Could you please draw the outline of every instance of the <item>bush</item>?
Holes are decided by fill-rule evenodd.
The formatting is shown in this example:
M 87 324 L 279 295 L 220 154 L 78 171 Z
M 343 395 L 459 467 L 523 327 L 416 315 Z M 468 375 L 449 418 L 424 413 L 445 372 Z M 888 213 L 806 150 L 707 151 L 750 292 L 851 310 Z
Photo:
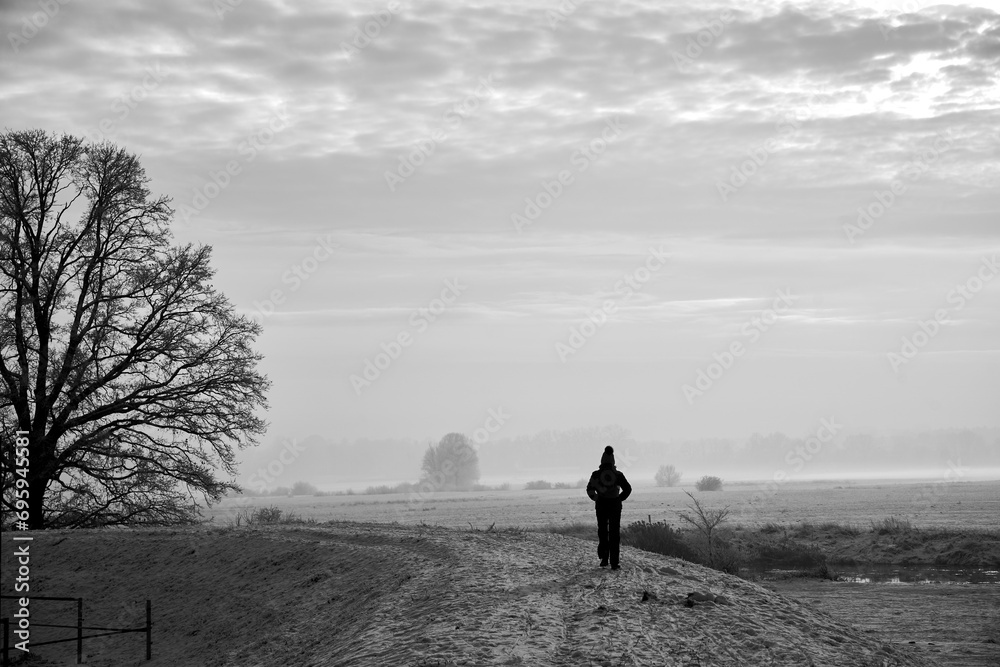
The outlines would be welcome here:
M 596 524 L 592 522 L 568 522 L 560 524 L 550 524 L 542 530 L 566 536 L 578 537 L 582 539 L 597 540 L 597 535 Z
M 826 522 L 819 524 L 813 524 L 809 522 L 803 522 L 792 528 L 792 534 L 797 537 L 813 536 L 819 534 L 831 534 L 842 537 L 851 537 L 860 535 L 862 531 L 859 527 L 849 524 L 841 524 L 834 522 Z
M 657 486 L 664 487 L 675 487 L 680 481 L 681 477 L 681 473 L 677 471 L 674 465 L 665 465 L 660 466 L 654 478 Z
M 818 567 L 826 564 L 826 557 L 818 546 L 804 544 L 790 540 L 783 540 L 779 541 L 764 541 L 756 543 L 751 549 L 753 558 L 759 566 L 766 568 L 789 567 Z
M 525 486 L 525 490 L 545 490 L 552 489 L 552 485 L 550 482 L 543 480 L 529 481 Z
M 705 475 L 696 482 L 695 486 L 698 491 L 718 491 L 722 489 L 723 481 L 718 477 Z
M 266 524 L 280 522 L 282 517 L 282 510 L 276 506 L 269 506 L 271 507 L 260 508 L 256 510 L 256 521 Z
M 783 525 L 773 522 L 767 522 L 761 526 L 759 530 L 763 534 L 767 534 L 784 533 L 786 529 Z
M 315 495 L 318 493 L 318 489 L 310 483 L 302 481 L 297 481 L 292 485 L 290 493 L 295 496 L 308 495 Z
M 697 553 L 683 539 L 681 532 L 665 522 L 655 522 L 657 523 L 635 522 L 622 528 L 620 534 L 622 544 L 648 551 L 682 559 L 692 562 L 698 562 Z
M 877 521 L 871 520 L 871 532 L 881 535 L 894 535 L 909 532 L 913 530 L 912 524 L 909 520 L 890 517 Z

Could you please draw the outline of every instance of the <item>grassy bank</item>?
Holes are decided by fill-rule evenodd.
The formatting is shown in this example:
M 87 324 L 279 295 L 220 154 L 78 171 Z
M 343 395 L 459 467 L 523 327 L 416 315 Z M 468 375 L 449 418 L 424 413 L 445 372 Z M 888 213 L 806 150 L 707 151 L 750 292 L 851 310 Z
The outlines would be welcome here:
M 621 528 L 622 544 L 648 551 L 681 558 L 727 572 L 747 576 L 767 569 L 792 569 L 816 576 L 833 578 L 837 566 L 878 565 L 912 566 L 923 565 L 992 568 L 1000 567 L 1000 531 L 914 527 L 910 522 L 890 517 L 863 526 L 831 522 L 819 523 L 804 522 L 789 524 L 768 523 L 759 526 L 723 525 L 715 529 L 710 543 L 705 533 L 692 528 L 674 526 L 665 522 L 634 522 Z M 591 523 L 575 523 L 549 527 L 548 531 L 597 541 L 596 526 Z

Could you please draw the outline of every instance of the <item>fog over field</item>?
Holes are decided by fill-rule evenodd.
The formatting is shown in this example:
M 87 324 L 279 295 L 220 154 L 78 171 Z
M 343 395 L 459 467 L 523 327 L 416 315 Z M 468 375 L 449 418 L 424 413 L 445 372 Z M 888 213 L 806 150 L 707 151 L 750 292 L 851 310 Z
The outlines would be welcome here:
M 453 431 L 469 435 L 479 451 L 483 482 L 545 478 L 574 481 L 596 467 L 603 445 L 615 444 L 620 466 L 646 480 L 660 464 L 673 463 L 685 474 L 768 480 L 778 470 L 800 479 L 834 475 L 945 475 L 951 467 L 996 476 L 1000 446 L 1000 224 L 1000 2 L 754 2 L 282 3 L 218 2 L 62 4 L 0 61 L 4 127 L 41 129 L 114 142 L 141 156 L 153 193 L 172 197 L 174 241 L 213 246 L 214 283 L 242 313 L 260 322 L 261 370 L 272 380 L 263 445 L 241 453 L 240 481 L 275 464 L 269 488 L 304 480 L 326 489 L 416 479 L 425 447 Z M 39 5 L 21 0 L 0 7 L 4 27 L 17 36 Z
M 619 426 L 555 432 L 551 431 L 518 438 L 501 438 L 476 446 L 482 483 L 519 485 L 532 480 L 572 483 L 588 475 L 597 465 L 604 445 L 614 445 L 618 465 L 635 485 L 651 485 L 658 466 L 672 464 L 683 474 L 681 485 L 690 487 L 702 474 L 718 475 L 729 481 L 767 482 L 778 477 L 781 482 L 840 479 L 922 479 L 949 482 L 1000 479 L 1000 429 L 954 429 L 885 435 L 839 431 L 825 442 L 820 439 L 825 433 L 791 437 L 780 433 L 754 434 L 747 438 L 718 438 L 694 440 L 637 440 Z M 278 439 L 246 456 L 242 481 L 248 488 L 272 490 L 305 480 L 323 491 L 362 490 L 369 486 L 417 480 L 421 475 L 421 461 L 428 446 L 437 444 L 437 440 L 384 440 L 332 441 L 315 435 L 300 440 Z

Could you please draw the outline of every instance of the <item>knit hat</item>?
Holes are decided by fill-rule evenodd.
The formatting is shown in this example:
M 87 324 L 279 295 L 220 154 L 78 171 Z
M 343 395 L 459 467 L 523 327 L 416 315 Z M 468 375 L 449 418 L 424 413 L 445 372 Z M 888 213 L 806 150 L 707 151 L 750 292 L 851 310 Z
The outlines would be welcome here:
M 615 466 L 615 461 L 613 448 L 610 446 L 606 446 L 603 454 L 602 454 L 600 466 L 602 468 Z

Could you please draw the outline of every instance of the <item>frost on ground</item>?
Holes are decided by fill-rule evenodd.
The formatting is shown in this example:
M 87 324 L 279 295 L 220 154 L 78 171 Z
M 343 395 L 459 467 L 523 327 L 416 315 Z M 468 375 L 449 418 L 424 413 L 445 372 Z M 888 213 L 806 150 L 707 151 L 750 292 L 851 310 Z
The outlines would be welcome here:
M 139 634 L 85 642 L 85 662 L 90 665 L 278 666 L 401 665 L 770 665 L 919 666 L 931 664 L 903 647 L 882 643 L 816 609 L 743 580 L 679 560 L 624 548 L 620 572 L 598 568 L 593 544 L 554 534 L 512 531 L 487 532 L 400 525 L 339 523 L 313 526 L 278 526 L 266 528 L 48 532 L 35 536 L 39 560 L 36 595 L 85 596 L 89 623 L 110 623 L 136 600 L 152 598 L 154 615 L 153 662 L 145 662 Z M 52 647 L 31 665 L 62 664 L 73 651 Z M 5 549 L 3 571 L 12 565 Z

